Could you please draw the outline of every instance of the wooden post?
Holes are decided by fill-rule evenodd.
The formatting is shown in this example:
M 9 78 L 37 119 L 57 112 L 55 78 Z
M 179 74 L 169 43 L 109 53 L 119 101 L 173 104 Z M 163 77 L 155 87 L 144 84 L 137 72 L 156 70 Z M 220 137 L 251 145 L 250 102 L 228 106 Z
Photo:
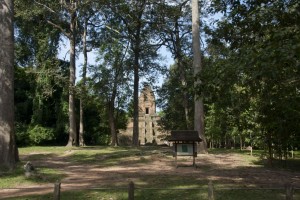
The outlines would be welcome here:
M 294 189 L 292 184 L 291 183 L 287 183 L 285 186 L 286 192 L 286 200 L 293 200 L 293 193 Z
M 178 167 L 177 162 L 177 143 L 175 141 L 175 161 L 176 169 Z
M 54 185 L 54 200 L 60 200 L 60 193 L 61 183 L 57 181 Z
M 195 145 L 196 145 L 194 141 L 193 143 L 193 166 L 196 167 L 195 163 L 195 159 L 197 152 L 195 150 Z
M 129 183 L 128 196 L 128 200 L 134 200 L 134 183 L 132 181 Z
M 208 184 L 208 200 L 214 200 L 215 199 L 214 196 L 214 191 L 212 181 L 210 180 Z
M 193 155 L 193 166 L 196 167 L 195 160 L 195 155 Z

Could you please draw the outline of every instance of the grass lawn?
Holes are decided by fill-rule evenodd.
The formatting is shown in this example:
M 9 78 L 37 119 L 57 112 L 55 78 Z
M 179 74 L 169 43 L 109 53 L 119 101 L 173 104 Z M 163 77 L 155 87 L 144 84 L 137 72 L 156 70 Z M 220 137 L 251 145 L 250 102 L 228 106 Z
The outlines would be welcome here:
M 71 148 L 61 147 L 33 147 L 19 148 L 19 153 L 22 161 L 18 164 L 16 171 L 0 171 L 0 191 L 6 188 L 10 188 L 33 187 L 41 185 L 46 185 L 50 187 L 57 181 L 62 181 L 61 199 L 83 200 L 84 199 L 105 199 L 109 200 L 128 199 L 128 186 L 129 180 L 133 180 L 135 184 L 135 199 L 167 199 L 208 199 L 208 188 L 207 183 L 213 177 L 222 177 L 213 179 L 214 189 L 214 195 L 216 200 L 263 199 L 280 200 L 285 198 L 285 189 L 263 189 L 259 186 L 253 186 L 253 183 L 246 185 L 242 185 L 238 182 L 229 183 L 223 180 L 233 178 L 238 174 L 248 173 L 245 164 L 243 166 L 230 169 L 222 168 L 223 164 L 218 165 L 213 162 L 205 160 L 201 164 L 198 169 L 191 167 L 185 167 L 177 168 L 173 166 L 174 159 L 170 150 L 165 147 L 142 147 L 138 148 L 122 147 L 111 147 L 100 146 L 96 147 L 75 147 Z M 295 152 L 296 158 L 288 160 L 285 169 L 279 162 L 275 169 L 263 165 L 260 155 L 261 151 L 253 151 L 254 156 L 250 156 L 248 151 L 211 149 L 208 154 L 218 159 L 222 154 L 227 160 L 227 155 L 239 155 L 240 162 L 247 163 L 259 173 L 262 169 L 276 174 L 281 173 L 292 173 L 299 177 L 300 171 L 298 167 L 300 159 L 300 152 Z M 93 187 L 83 185 L 72 190 L 63 188 L 65 183 L 70 183 L 78 177 L 72 177 L 72 173 L 83 173 L 82 177 L 87 176 L 89 169 L 99 180 L 103 175 L 109 178 L 102 181 L 94 180 L 92 175 L 86 179 L 94 182 Z M 48 193 L 39 195 L 24 195 L 20 197 L 11 197 L 5 199 L 18 200 L 31 200 L 53 199 L 53 193 Z M 30 177 L 24 175 L 23 165 L 29 160 L 37 165 L 35 174 Z M 300 199 L 300 192 L 297 188 L 295 191 L 294 199 Z M 156 169 L 152 170 L 150 166 L 156 167 L 156 163 L 166 163 L 166 168 L 162 164 Z M 186 162 L 187 158 L 181 158 L 179 161 Z M 198 156 L 200 160 L 207 157 Z

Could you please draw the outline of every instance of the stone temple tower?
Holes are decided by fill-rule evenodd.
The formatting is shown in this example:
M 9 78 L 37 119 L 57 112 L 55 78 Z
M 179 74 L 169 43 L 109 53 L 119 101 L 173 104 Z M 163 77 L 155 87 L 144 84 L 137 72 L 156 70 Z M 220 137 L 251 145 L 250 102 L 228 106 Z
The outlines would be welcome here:
M 150 144 L 160 144 L 163 142 L 158 138 L 161 134 L 159 130 L 158 122 L 160 119 L 156 112 L 156 108 L 155 97 L 154 93 L 152 90 L 150 85 L 145 84 L 144 87 L 140 93 L 139 100 L 139 141 L 141 145 Z M 132 138 L 133 130 L 133 119 L 130 119 L 126 130 L 120 130 L 120 134 L 129 138 Z
M 156 109 L 155 98 L 154 94 L 150 86 L 149 85 L 145 85 L 139 96 L 139 139 L 141 144 L 154 143 L 160 143 L 160 141 L 156 138 L 159 134 L 158 129 L 157 122 L 160 118 L 159 117 L 156 113 Z
M 154 94 L 150 86 L 149 85 L 145 85 L 139 97 L 139 114 L 143 116 L 146 115 L 151 115 L 156 114 L 156 111 L 155 98 Z

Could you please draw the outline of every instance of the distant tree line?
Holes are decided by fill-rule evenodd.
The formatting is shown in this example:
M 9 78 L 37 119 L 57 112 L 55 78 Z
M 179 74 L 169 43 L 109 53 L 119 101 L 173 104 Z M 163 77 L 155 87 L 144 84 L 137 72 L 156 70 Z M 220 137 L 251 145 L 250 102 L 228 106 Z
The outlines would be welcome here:
M 228 1 L 218 0 L 208 1 L 124 0 L 108 1 L 82 0 L 58 1 L 36 0 L 14 0 L 14 77 L 15 125 L 16 141 L 19 146 L 25 145 L 66 144 L 70 146 L 104 144 L 118 145 L 118 129 L 125 128 L 129 116 L 134 118 L 132 145 L 138 146 L 138 97 L 141 80 L 156 84 L 158 75 L 163 74 L 165 78 L 161 87 L 156 88 L 158 105 L 161 109 L 161 127 L 166 130 L 187 129 L 199 129 L 201 137 L 207 140 L 205 147 L 216 148 L 243 148 L 250 145 L 256 148 L 265 149 L 270 159 L 275 155 L 281 158 L 286 157 L 289 150 L 299 148 L 300 112 L 300 61 L 300 27 L 300 4 L 297 0 L 283 1 Z M 158 50 L 164 46 L 171 54 L 175 64 L 168 67 L 161 65 L 163 57 Z M 69 42 L 69 56 L 68 61 L 57 59 L 62 39 Z M 81 77 L 76 77 L 76 58 L 81 52 L 84 57 L 84 62 L 79 73 Z M 191 48 L 196 41 L 198 35 L 201 42 L 201 57 L 195 59 L 197 48 Z M 200 16 L 192 19 L 192 3 L 199 6 Z M 89 51 L 97 52 L 96 64 L 91 65 L 88 56 Z M 8 46 L 1 45 L 1 57 Z M 192 24 L 200 20 L 200 29 Z M 199 126 L 203 117 L 205 123 Z M 1 9 L 6 3 L 1 2 Z M 8 15 L 3 11 L 1 16 Z
M 199 76 L 203 84 L 194 87 L 193 76 L 193 70 L 189 54 L 185 54 L 182 59 L 185 67 L 186 82 L 182 83 L 180 73 L 180 64 L 176 63 L 171 66 L 165 82 L 159 92 L 160 98 L 159 102 L 163 112 L 162 123 L 166 129 L 184 129 L 190 127 L 190 120 L 185 116 L 188 112 L 191 119 L 193 110 L 192 106 L 194 90 L 198 93 L 203 93 L 205 108 L 205 131 L 208 147 L 213 148 L 243 148 L 250 146 L 259 149 L 265 149 L 269 158 L 286 158 L 289 150 L 300 148 L 300 111 L 299 101 L 300 97 L 300 69 L 299 54 L 300 50 L 299 23 L 300 15 L 299 11 L 300 5 L 299 1 L 220 1 L 214 0 L 207 4 L 202 4 L 202 20 L 201 27 L 205 48 L 202 52 L 203 62 L 203 71 Z M 186 104 L 191 105 L 186 109 Z

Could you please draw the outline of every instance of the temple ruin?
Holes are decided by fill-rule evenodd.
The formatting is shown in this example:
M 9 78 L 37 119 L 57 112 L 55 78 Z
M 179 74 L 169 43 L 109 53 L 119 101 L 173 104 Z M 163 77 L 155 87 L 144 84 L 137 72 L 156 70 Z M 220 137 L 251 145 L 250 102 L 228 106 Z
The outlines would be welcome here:
M 156 108 L 155 97 L 154 93 L 149 85 L 145 85 L 140 94 L 139 99 L 139 141 L 141 145 L 150 144 L 161 144 L 162 142 L 159 137 L 161 133 L 159 129 L 158 122 L 160 119 L 156 112 Z M 121 130 L 119 134 L 124 135 L 131 139 L 133 134 L 133 119 L 130 119 L 126 130 Z

